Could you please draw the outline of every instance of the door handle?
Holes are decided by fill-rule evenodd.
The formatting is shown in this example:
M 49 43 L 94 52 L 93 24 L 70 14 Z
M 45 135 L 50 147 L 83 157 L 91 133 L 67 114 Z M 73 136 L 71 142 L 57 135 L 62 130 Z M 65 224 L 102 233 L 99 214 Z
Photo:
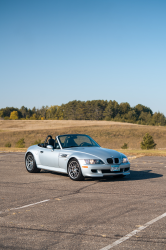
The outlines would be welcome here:
M 40 153 L 43 153 L 43 151 L 40 151 Z

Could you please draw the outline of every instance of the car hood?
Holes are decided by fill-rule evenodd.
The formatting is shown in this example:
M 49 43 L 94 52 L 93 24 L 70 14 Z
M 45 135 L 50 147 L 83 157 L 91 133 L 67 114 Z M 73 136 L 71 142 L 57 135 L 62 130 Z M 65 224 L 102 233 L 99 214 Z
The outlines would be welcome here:
M 74 151 L 80 153 L 81 153 L 81 158 L 84 159 L 82 158 L 87 159 L 89 159 L 90 156 L 94 158 L 94 157 L 99 158 L 104 160 L 108 158 L 118 158 L 127 157 L 121 153 L 114 150 L 100 147 L 76 147 L 74 148 L 69 148 L 68 150 Z

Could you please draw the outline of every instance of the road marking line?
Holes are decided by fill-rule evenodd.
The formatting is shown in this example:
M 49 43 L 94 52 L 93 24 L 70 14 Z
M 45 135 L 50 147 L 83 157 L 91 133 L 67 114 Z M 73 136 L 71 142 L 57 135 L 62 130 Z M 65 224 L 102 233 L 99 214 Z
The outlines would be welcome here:
M 133 236 L 134 235 L 138 233 L 152 224 L 161 219 L 165 217 L 166 217 L 166 213 L 162 214 L 161 216 L 159 216 L 156 218 L 148 222 L 142 226 L 139 227 L 139 229 L 137 229 L 126 235 L 120 239 L 109 245 L 99 250 L 108 250 L 121 243 L 127 240 Z
M 20 207 L 16 208 L 12 208 L 9 210 L 15 210 L 24 208 L 38 204 L 50 201 L 50 199 L 46 200 L 45 200 L 31 204 Z

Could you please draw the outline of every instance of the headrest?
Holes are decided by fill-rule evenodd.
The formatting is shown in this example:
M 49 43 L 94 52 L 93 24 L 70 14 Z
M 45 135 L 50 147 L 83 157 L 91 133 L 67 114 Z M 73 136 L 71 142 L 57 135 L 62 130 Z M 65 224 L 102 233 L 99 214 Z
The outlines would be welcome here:
M 50 145 L 54 146 L 54 141 L 55 143 L 54 139 L 49 139 L 48 141 L 48 145 Z

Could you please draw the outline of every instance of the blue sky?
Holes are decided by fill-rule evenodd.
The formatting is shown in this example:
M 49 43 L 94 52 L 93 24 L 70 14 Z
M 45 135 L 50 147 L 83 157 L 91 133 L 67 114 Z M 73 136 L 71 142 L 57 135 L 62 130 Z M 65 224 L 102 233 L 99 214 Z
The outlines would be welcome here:
M 1 88 L 0 107 L 13 106 L 19 108 L 23 105 L 29 108 L 45 106 L 58 105 L 74 100 L 79 100 L 83 101 L 100 99 L 107 100 L 115 100 L 119 103 L 127 102 L 132 106 L 142 104 L 151 108 L 153 112 L 161 112 L 166 115 L 166 26 L 166 0 L 66 0 L 0 0 L 0 84 Z

